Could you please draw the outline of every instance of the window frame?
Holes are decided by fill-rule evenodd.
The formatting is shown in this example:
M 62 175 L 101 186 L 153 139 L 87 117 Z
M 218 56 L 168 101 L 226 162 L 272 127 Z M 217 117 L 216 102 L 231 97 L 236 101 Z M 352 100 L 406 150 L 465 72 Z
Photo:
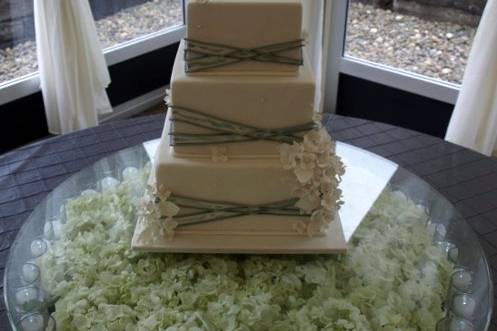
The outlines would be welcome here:
M 367 80 L 429 98 L 451 104 L 455 104 L 460 89 L 460 85 L 444 81 L 382 64 L 350 56 L 346 56 L 344 52 L 345 48 L 348 10 L 349 6 L 349 0 L 336 0 L 332 1 L 325 1 L 328 7 L 325 11 L 325 15 L 329 18 L 329 24 L 325 25 L 325 37 L 329 47 L 325 73 L 326 77 L 326 92 L 324 100 L 325 109 L 331 112 L 336 112 L 339 78 L 341 73 Z
M 144 35 L 116 45 L 103 49 L 103 51 L 107 65 L 110 66 L 164 47 L 171 45 L 180 41 L 185 36 L 186 30 L 185 19 L 186 21 L 185 2 L 186 1 L 182 0 L 182 5 L 183 19 L 181 24 L 169 27 L 159 31 Z M 39 71 L 31 73 L 0 84 L 0 106 L 18 99 L 35 93 L 41 91 L 40 84 Z

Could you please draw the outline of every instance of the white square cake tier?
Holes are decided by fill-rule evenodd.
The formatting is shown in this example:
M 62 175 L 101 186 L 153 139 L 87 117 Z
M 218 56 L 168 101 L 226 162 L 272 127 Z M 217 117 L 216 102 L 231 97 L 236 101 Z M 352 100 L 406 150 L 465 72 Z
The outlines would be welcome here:
M 343 252 L 347 246 L 338 214 L 325 232 L 311 237 L 297 232 L 294 227 L 298 221 L 309 221 L 309 216 L 283 216 L 255 214 L 250 214 L 209 222 L 189 225 L 176 228 L 174 238 L 168 239 L 164 237 L 154 238 L 154 234 L 149 231 L 143 218 L 138 219 L 132 243 L 133 248 L 148 251 L 188 252 L 193 253 L 230 253 L 297 254 L 334 253 Z M 242 204 L 248 206 L 254 206 L 291 199 L 295 181 L 291 172 L 282 168 L 279 159 L 241 159 L 218 162 L 208 159 L 182 159 L 174 156 L 168 144 L 168 135 L 164 134 L 158 147 L 150 180 L 152 185 L 161 186 L 175 195 L 208 201 Z M 180 210 L 179 215 L 190 210 Z
M 181 53 L 184 44 L 181 44 L 174 65 L 171 81 L 171 103 L 175 106 L 191 109 L 215 117 L 261 129 L 279 129 L 311 123 L 314 113 L 314 102 L 315 82 L 309 63 L 305 63 L 295 76 L 197 76 L 187 75 L 184 70 L 184 60 Z M 229 158 L 253 156 L 258 157 L 278 154 L 276 147 L 279 143 L 265 140 L 256 141 L 222 144 Z M 174 146 L 174 154 L 179 157 L 211 157 L 213 147 L 220 147 L 215 144 L 207 145 L 180 145 Z M 186 123 L 178 122 L 174 126 L 175 132 L 188 133 L 212 133 L 212 131 L 201 128 Z
M 298 40 L 302 38 L 302 5 L 299 0 L 189 0 L 187 10 L 187 38 L 204 42 L 226 45 L 242 48 L 252 48 Z M 279 74 L 290 74 L 298 71 L 298 66 L 285 64 L 257 62 L 253 61 L 247 61 L 211 69 L 204 71 L 195 72 L 195 74 L 221 74 L 240 73 L 253 75 L 268 74 L 272 75 Z M 293 58 L 299 58 L 301 49 L 294 49 L 277 54 Z

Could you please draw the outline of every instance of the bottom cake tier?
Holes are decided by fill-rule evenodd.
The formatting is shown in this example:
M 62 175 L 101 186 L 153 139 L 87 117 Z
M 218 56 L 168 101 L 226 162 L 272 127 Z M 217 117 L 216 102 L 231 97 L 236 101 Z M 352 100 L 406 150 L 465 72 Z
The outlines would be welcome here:
M 338 215 L 334 215 L 335 219 L 326 230 L 311 237 L 296 230 L 300 223 L 309 221 L 310 215 L 303 214 L 294 205 L 298 199 L 294 194 L 296 181 L 291 171 L 283 169 L 278 154 L 273 157 L 236 159 L 220 161 L 204 158 L 180 158 L 175 156 L 169 144 L 166 124 L 164 134 L 156 152 L 153 168 L 149 181 L 154 190 L 166 192 L 170 200 L 180 205 L 175 219 L 197 217 L 195 222 L 187 222 L 174 229 L 174 237 L 158 234 L 156 228 L 150 227 L 150 222 L 143 216 L 139 218 L 133 239 L 133 247 L 140 250 L 154 251 L 252 253 L 324 253 L 345 251 L 346 245 Z M 213 221 L 204 221 L 197 219 L 199 214 L 206 217 L 212 216 L 217 219 Z

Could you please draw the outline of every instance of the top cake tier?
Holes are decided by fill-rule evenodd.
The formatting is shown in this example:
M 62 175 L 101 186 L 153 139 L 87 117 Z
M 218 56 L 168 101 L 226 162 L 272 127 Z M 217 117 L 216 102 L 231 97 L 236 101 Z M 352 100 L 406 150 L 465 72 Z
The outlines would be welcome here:
M 187 14 L 187 50 L 184 55 L 188 59 L 187 72 L 191 74 L 272 74 L 286 75 L 296 73 L 302 58 L 302 6 L 300 0 L 189 0 Z

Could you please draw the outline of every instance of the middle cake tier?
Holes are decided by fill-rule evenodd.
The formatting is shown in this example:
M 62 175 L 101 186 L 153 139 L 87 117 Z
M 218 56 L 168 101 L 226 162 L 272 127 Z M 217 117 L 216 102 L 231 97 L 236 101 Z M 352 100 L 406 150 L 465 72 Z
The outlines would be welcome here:
M 273 139 L 276 133 L 283 133 L 291 139 L 291 135 L 303 135 L 312 123 L 314 111 L 314 100 L 315 84 L 313 75 L 306 60 L 295 76 L 279 76 L 275 75 L 255 76 L 193 76 L 185 73 L 183 55 L 183 44 L 181 44 L 175 62 L 171 79 L 170 108 L 172 124 L 170 132 L 174 155 L 180 157 L 210 157 L 221 149 L 229 158 L 244 157 L 273 157 L 278 154 L 277 146 L 282 140 Z M 214 119 L 215 126 L 208 124 L 209 119 Z M 244 130 L 244 134 L 240 135 L 240 126 Z M 249 138 L 245 133 L 249 131 Z
M 279 158 L 247 159 L 237 159 L 224 162 L 216 162 L 210 159 L 201 159 L 197 158 L 187 159 L 174 156 L 168 142 L 168 136 L 165 131 L 163 135 L 155 157 L 154 184 L 171 192 L 176 196 L 184 197 L 195 200 L 237 204 L 246 208 L 257 206 L 269 205 L 295 199 L 293 192 L 297 184 L 292 172 L 282 168 Z M 295 236 L 299 234 L 294 229 L 296 222 L 309 220 L 309 216 L 287 216 L 259 215 L 255 214 L 235 217 L 211 223 L 201 223 L 182 228 L 179 233 L 205 231 L 209 233 L 241 233 L 261 235 L 275 233 Z M 182 209 L 181 213 L 190 212 Z

